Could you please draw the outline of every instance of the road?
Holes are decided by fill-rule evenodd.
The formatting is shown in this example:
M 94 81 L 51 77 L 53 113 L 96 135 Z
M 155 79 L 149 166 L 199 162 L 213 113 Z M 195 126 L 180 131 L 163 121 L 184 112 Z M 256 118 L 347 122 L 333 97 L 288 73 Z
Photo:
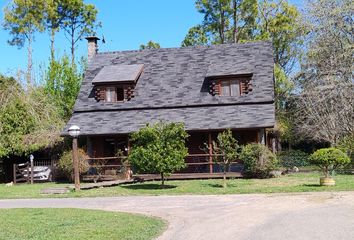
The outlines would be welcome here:
M 166 231 L 157 240 L 237 240 L 276 240 L 280 239 L 303 240 L 309 239 L 314 240 L 350 240 L 354 239 L 354 192 L 338 192 L 336 193 L 265 194 L 231 195 L 202 195 L 164 196 L 133 196 L 98 198 L 29 199 L 7 200 L 0 200 L 0 208 L 45 208 L 49 207 L 60 208 L 73 208 L 96 209 L 137 213 L 160 217 L 168 221 L 169 225 Z

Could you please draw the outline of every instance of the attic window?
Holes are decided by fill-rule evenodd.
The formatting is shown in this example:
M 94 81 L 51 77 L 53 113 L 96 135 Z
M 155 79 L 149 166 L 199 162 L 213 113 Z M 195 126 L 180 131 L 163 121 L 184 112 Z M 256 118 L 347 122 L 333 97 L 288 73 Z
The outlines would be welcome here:
M 210 94 L 214 96 L 214 95 L 225 96 L 240 96 L 245 95 L 252 91 L 251 77 L 253 77 L 250 75 L 248 76 L 240 76 L 228 77 L 212 79 L 211 81 L 210 88 Z
M 134 99 L 134 85 L 110 85 L 108 86 L 96 86 L 95 89 L 95 97 L 96 101 L 113 102 L 119 102 L 130 101 L 133 97 Z
M 105 102 L 120 102 L 124 101 L 124 89 L 121 87 L 107 87 L 105 93 Z

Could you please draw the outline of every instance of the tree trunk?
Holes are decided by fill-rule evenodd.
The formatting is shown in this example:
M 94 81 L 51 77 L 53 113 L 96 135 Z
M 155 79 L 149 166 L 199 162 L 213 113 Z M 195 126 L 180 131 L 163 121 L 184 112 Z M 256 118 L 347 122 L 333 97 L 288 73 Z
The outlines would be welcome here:
M 161 178 L 162 184 L 161 182 L 161 187 L 164 188 L 165 186 L 164 181 L 165 183 L 164 174 L 165 173 L 161 173 Z
M 32 75 L 32 65 L 33 67 L 32 58 L 32 50 L 33 52 L 32 45 L 32 34 L 29 34 L 28 41 L 28 59 L 27 72 L 26 76 L 27 86 L 28 87 L 30 86 L 32 82 L 32 78 L 31 73 Z
M 233 19 L 234 23 L 233 30 L 233 42 L 235 43 L 239 42 L 237 40 L 237 33 L 238 35 L 237 30 L 237 0 L 233 0 Z
M 226 188 L 227 187 L 226 180 L 226 172 L 227 166 L 225 163 L 223 170 L 223 188 Z
M 75 41 L 74 36 L 75 38 L 75 33 L 73 29 L 72 28 L 71 35 L 71 61 L 73 66 L 75 62 Z
M 51 46 L 51 50 L 50 48 L 51 54 L 51 61 L 53 62 L 55 58 L 55 29 L 51 29 L 51 40 L 50 38 Z

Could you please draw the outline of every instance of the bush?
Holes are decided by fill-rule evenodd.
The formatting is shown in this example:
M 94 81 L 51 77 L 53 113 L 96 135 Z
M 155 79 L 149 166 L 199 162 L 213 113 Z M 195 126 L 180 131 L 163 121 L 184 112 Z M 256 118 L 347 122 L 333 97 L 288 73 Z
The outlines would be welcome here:
M 329 177 L 334 174 L 334 170 L 346 164 L 350 163 L 350 158 L 344 153 L 340 150 L 336 148 L 330 147 L 332 148 L 326 148 L 320 149 L 313 153 L 310 157 L 310 162 L 320 167 L 324 173 L 325 177 Z
M 351 166 L 354 167 L 354 134 L 346 136 L 342 139 L 341 140 L 338 145 L 338 148 L 349 156 L 351 160 Z
M 60 159 L 59 158 L 58 168 L 68 180 L 73 180 L 72 176 L 74 171 L 73 168 L 72 151 L 65 151 L 62 155 Z M 89 169 L 89 165 L 88 160 L 87 162 L 88 157 L 83 149 L 78 149 L 79 170 L 80 174 L 87 172 Z
M 243 175 L 248 178 L 254 178 L 252 177 L 261 178 L 266 178 L 271 177 L 270 172 L 278 167 L 278 161 L 275 154 L 270 151 L 265 145 L 256 143 L 251 143 L 243 146 L 241 152 L 239 156 L 240 160 L 243 162 L 244 166 Z
M 278 154 L 278 159 L 281 166 L 288 168 L 307 166 L 310 165 L 309 158 L 309 154 L 299 150 L 289 150 L 287 151 L 283 151 Z

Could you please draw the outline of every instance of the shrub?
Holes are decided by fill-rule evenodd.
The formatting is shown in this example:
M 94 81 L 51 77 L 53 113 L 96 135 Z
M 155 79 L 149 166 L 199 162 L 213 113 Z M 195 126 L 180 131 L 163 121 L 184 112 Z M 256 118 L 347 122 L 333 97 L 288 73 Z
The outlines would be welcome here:
M 341 140 L 338 145 L 338 148 L 345 153 L 351 158 L 351 164 L 353 168 L 354 166 L 354 133 L 351 135 L 349 135 L 347 136 L 342 139 Z
M 330 148 L 326 148 L 320 149 L 314 152 L 310 157 L 310 162 L 320 167 L 324 173 L 325 177 L 329 177 L 333 174 L 335 169 L 346 164 L 350 163 L 350 159 L 347 155 L 337 148 L 332 147 Z
M 241 152 L 239 156 L 240 160 L 244 163 L 244 168 L 243 173 L 244 177 L 253 178 L 253 177 L 260 178 L 266 178 L 270 177 L 270 172 L 278 167 L 278 162 L 275 154 L 272 153 L 265 145 L 256 143 L 251 143 L 243 146 Z
M 68 180 L 72 180 L 73 168 L 73 166 L 72 151 L 65 151 L 59 160 L 58 167 L 59 169 L 64 175 Z M 88 157 L 83 149 L 78 149 L 79 170 L 80 174 L 87 172 L 89 169 L 89 165 L 88 160 L 87 162 Z
M 278 159 L 281 166 L 288 168 L 307 166 L 310 164 L 309 161 L 309 154 L 299 150 L 289 150 L 287 151 L 283 151 L 278 154 Z
M 185 158 L 188 154 L 188 150 L 185 145 L 185 141 L 188 136 L 184 129 L 183 123 L 163 123 L 161 122 L 153 125 L 148 125 L 131 135 L 132 145 L 131 151 L 128 158 L 129 161 L 136 170 L 141 173 L 156 173 L 161 174 L 162 186 L 164 186 L 165 177 L 172 173 L 185 167 Z

